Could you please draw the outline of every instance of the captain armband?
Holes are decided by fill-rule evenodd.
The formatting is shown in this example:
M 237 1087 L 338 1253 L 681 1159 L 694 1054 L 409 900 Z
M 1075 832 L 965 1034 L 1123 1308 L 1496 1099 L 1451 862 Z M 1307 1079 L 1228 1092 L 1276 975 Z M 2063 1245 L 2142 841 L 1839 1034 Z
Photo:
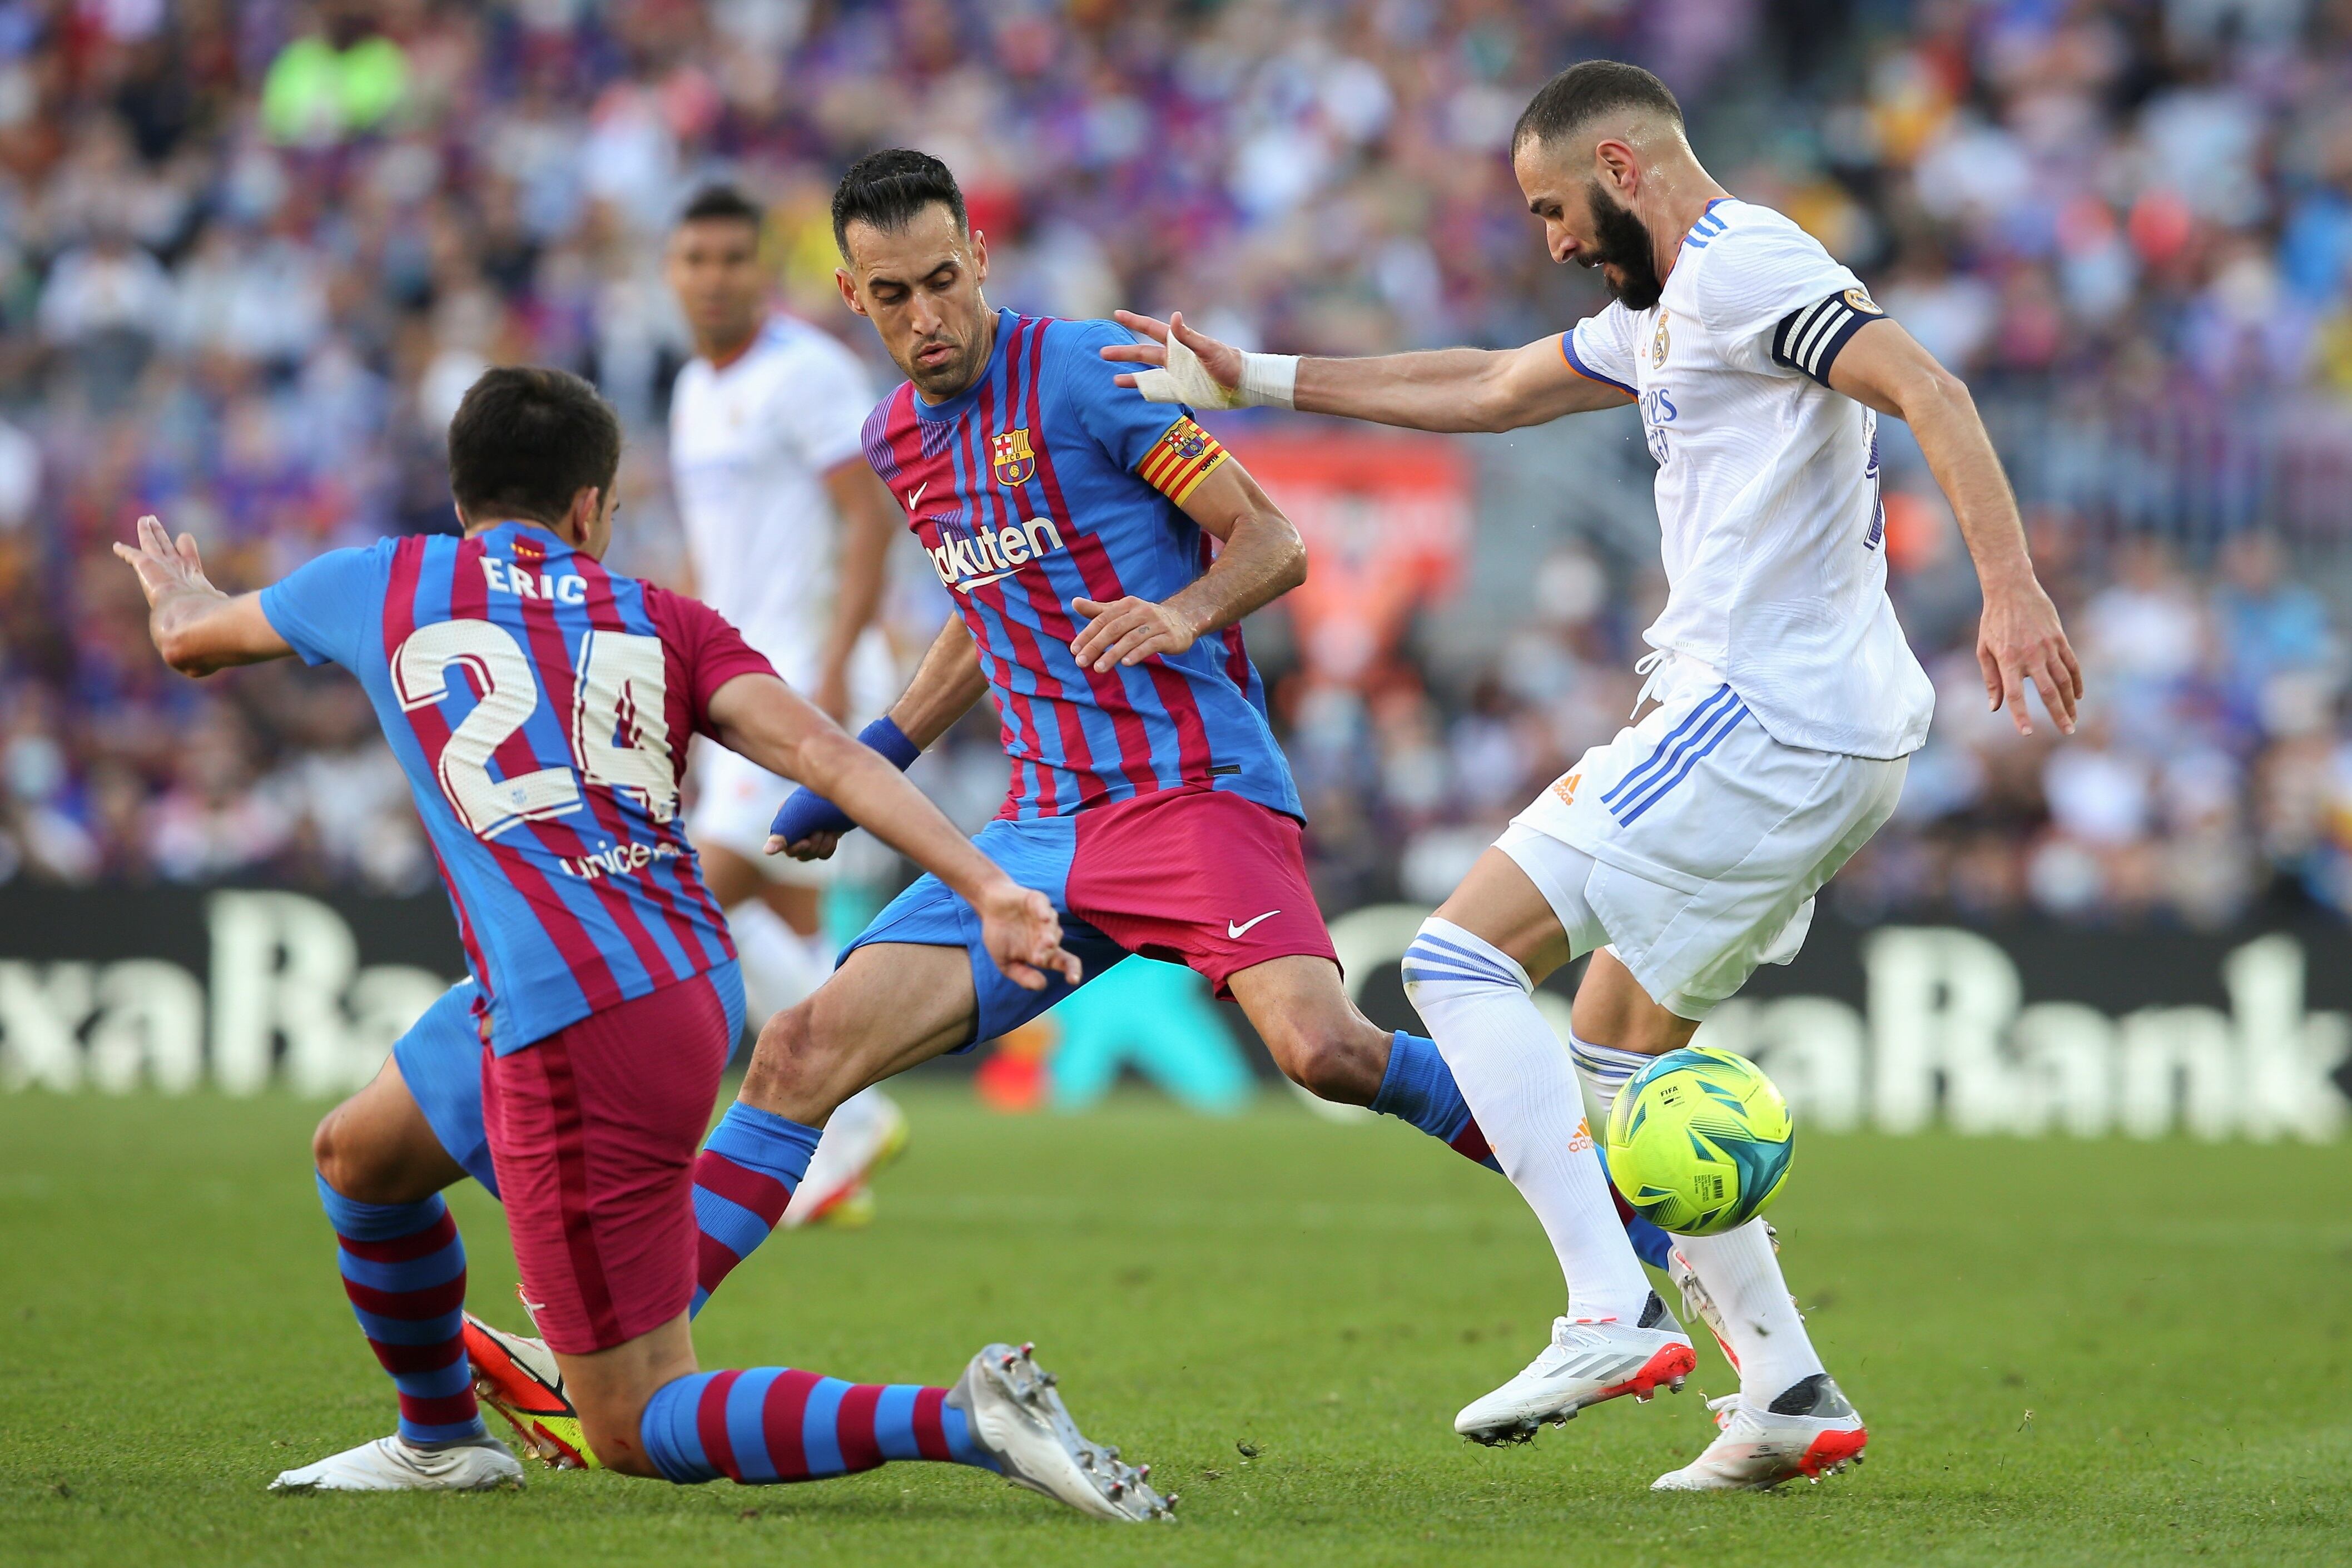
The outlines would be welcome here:
M 1782 318 L 1773 330 L 1770 355 L 1775 363 L 1798 370 L 1826 386 L 1836 355 L 1860 328 L 1885 313 L 1861 288 L 1845 289 Z
M 1144 456 L 1136 469 L 1139 476 L 1181 507 L 1202 481 L 1225 460 L 1228 452 L 1208 431 L 1188 416 L 1179 418 Z

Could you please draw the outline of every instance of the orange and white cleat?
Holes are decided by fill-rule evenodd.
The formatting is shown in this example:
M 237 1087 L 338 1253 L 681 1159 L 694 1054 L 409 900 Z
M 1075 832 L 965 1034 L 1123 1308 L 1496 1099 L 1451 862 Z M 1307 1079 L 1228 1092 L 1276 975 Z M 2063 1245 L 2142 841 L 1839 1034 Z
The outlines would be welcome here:
M 1766 1490 L 1802 1474 L 1811 1483 L 1862 1462 L 1868 1434 L 1860 1416 L 1825 1372 L 1806 1377 L 1762 1409 L 1751 1405 L 1743 1394 L 1710 1401 L 1720 1433 L 1691 1465 L 1657 1478 L 1651 1489 L 1668 1491 Z
M 908 1139 L 908 1121 L 900 1107 L 878 1088 L 869 1087 L 845 1101 L 828 1120 L 806 1171 L 783 1215 L 781 1227 L 790 1229 L 818 1223 L 850 1229 L 871 1222 L 876 1207 L 868 1179 L 904 1151 Z
M 1464 1408 L 1454 1422 L 1456 1432 L 1466 1438 L 1489 1445 L 1529 1441 L 1543 1423 L 1564 1424 L 1584 1407 L 1627 1394 L 1647 1403 L 1661 1385 L 1678 1393 L 1696 1363 L 1692 1343 L 1654 1291 L 1636 1325 L 1614 1320 L 1555 1320 L 1551 1341 L 1528 1366 L 1506 1384 Z
M 512 1425 L 523 1447 L 551 1468 L 595 1468 L 600 1467 L 584 1436 L 579 1415 L 565 1393 L 562 1373 L 544 1342 L 495 1329 L 468 1312 L 464 1315 L 462 1335 L 478 1400 Z

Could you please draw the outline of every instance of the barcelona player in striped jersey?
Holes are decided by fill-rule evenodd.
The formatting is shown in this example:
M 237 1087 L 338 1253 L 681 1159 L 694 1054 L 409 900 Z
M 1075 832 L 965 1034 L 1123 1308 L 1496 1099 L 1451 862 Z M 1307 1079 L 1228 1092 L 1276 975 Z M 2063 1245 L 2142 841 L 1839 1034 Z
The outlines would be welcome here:
M 996 704 L 1010 777 L 1003 808 L 975 841 L 1020 881 L 1050 896 L 1090 976 L 1135 953 L 1186 963 L 1244 1009 L 1285 1073 L 1321 1096 L 1394 1113 L 1483 1163 L 1489 1151 L 1431 1044 L 1376 1027 L 1351 1005 L 1305 869 L 1301 801 L 1273 731 L 1239 622 L 1302 581 L 1306 560 L 1297 532 L 1238 462 L 1184 411 L 1156 408 L 1117 384 L 1098 349 L 1128 335 L 1112 322 L 1029 318 L 986 303 L 987 249 L 946 166 L 920 153 L 893 149 L 861 159 L 840 181 L 833 208 L 845 302 L 872 322 L 907 381 L 875 410 L 865 427 L 867 459 L 897 499 L 955 608 L 899 702 L 861 737 L 903 766 L 985 695 Z M 1003 1034 L 1052 1005 L 1072 984 L 1057 976 L 1034 994 L 1003 984 L 974 947 L 972 914 L 957 892 L 928 876 L 910 886 L 850 946 L 825 986 L 764 1028 L 738 1106 L 816 1125 L 849 1093 L 924 1058 Z M 804 786 L 780 811 L 771 847 L 821 858 L 850 826 L 819 790 Z
M 990 966 L 1017 990 L 1079 974 L 1048 900 L 1014 884 L 889 766 L 791 690 L 715 610 L 604 569 L 621 440 L 614 413 L 583 381 L 558 371 L 488 371 L 465 396 L 449 430 L 450 468 L 464 537 L 413 537 L 327 553 L 260 593 L 229 597 L 205 580 L 194 539 L 143 518 L 137 548 L 117 545 L 148 594 L 153 638 L 169 664 L 191 676 L 289 655 L 341 665 L 359 679 L 407 776 L 450 892 L 475 984 L 483 1121 L 523 1286 L 586 1441 L 605 1468 L 679 1483 L 803 1481 L 919 1458 L 987 1468 L 1107 1520 L 1166 1517 L 1165 1504 L 1136 1474 L 1083 1438 L 1024 1347 L 985 1346 L 953 1387 L 853 1384 L 795 1368 L 698 1372 L 688 1324 L 705 1232 L 695 1213 L 706 1170 L 695 1152 L 742 1020 L 742 985 L 731 942 L 678 819 L 687 743 L 700 731 L 777 773 L 818 784 L 968 901 Z M 322 1159 L 319 1193 L 337 1234 L 341 1271 L 360 1325 L 400 1394 L 397 1433 L 279 1476 L 277 1489 L 467 1489 L 520 1483 L 520 1466 L 479 1419 L 463 1334 L 465 1250 L 438 1188 L 465 1173 L 438 1143 L 394 1061 L 345 1111 L 342 1143 L 372 1146 L 374 1165 L 415 1173 L 409 1192 L 344 1192 L 333 1179 L 371 1162 Z M 802 1171 L 816 1142 L 814 1127 L 775 1129 Z M 742 1169 L 734 1190 L 776 1179 Z

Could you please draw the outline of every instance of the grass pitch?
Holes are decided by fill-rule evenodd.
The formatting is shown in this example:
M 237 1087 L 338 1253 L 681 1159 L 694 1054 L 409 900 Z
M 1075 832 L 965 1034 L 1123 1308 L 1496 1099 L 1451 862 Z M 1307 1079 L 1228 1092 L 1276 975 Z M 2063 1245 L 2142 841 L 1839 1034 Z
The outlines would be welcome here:
M 1774 1217 L 1826 1361 L 1872 1423 L 1870 1464 L 1820 1487 L 1731 1497 L 1651 1496 L 1646 1483 L 1696 1451 L 1709 1432 L 1699 1393 L 1734 1386 L 1705 1334 L 1694 1388 L 1645 1407 L 1615 1401 L 1523 1448 L 1486 1451 L 1452 1436 L 1451 1414 L 1535 1352 L 1560 1289 L 1538 1229 L 1507 1187 L 1396 1126 L 1328 1126 L 1276 1100 L 1233 1121 L 1197 1121 L 1139 1096 L 1086 1119 L 992 1117 L 943 1087 L 917 1088 L 911 1152 L 883 1179 L 881 1217 L 869 1231 L 781 1236 L 729 1281 L 697 1329 L 706 1365 L 791 1363 L 860 1378 L 947 1381 L 984 1340 L 1034 1338 L 1089 1431 L 1120 1443 L 1184 1496 L 1176 1530 L 1101 1527 L 974 1472 L 910 1463 L 820 1486 L 676 1489 L 604 1475 L 534 1473 L 520 1495 L 270 1498 L 274 1472 L 389 1430 L 393 1401 L 345 1307 L 307 1173 L 306 1134 L 320 1107 L 289 1100 L 0 1097 L 0 1563 L 1385 1563 L 1492 1561 L 1610 1563 L 2341 1563 L 2352 1557 L 2352 1248 L 2342 1148 L 1809 1138 Z M 470 1187 L 457 1194 L 478 1309 L 514 1324 L 511 1267 L 496 1206 Z

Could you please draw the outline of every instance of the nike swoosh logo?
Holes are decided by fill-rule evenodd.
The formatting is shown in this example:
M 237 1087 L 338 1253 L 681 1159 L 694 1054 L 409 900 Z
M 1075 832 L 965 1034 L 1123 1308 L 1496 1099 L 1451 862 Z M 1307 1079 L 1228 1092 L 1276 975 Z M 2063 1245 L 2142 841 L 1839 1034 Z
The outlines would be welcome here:
M 919 506 L 921 499 L 928 489 L 928 481 L 924 481 L 910 493 L 908 503 L 910 513 L 914 512 Z
M 1269 910 L 1244 922 L 1235 924 L 1228 921 L 1228 939 L 1238 939 L 1262 921 L 1280 912 L 1279 909 Z

